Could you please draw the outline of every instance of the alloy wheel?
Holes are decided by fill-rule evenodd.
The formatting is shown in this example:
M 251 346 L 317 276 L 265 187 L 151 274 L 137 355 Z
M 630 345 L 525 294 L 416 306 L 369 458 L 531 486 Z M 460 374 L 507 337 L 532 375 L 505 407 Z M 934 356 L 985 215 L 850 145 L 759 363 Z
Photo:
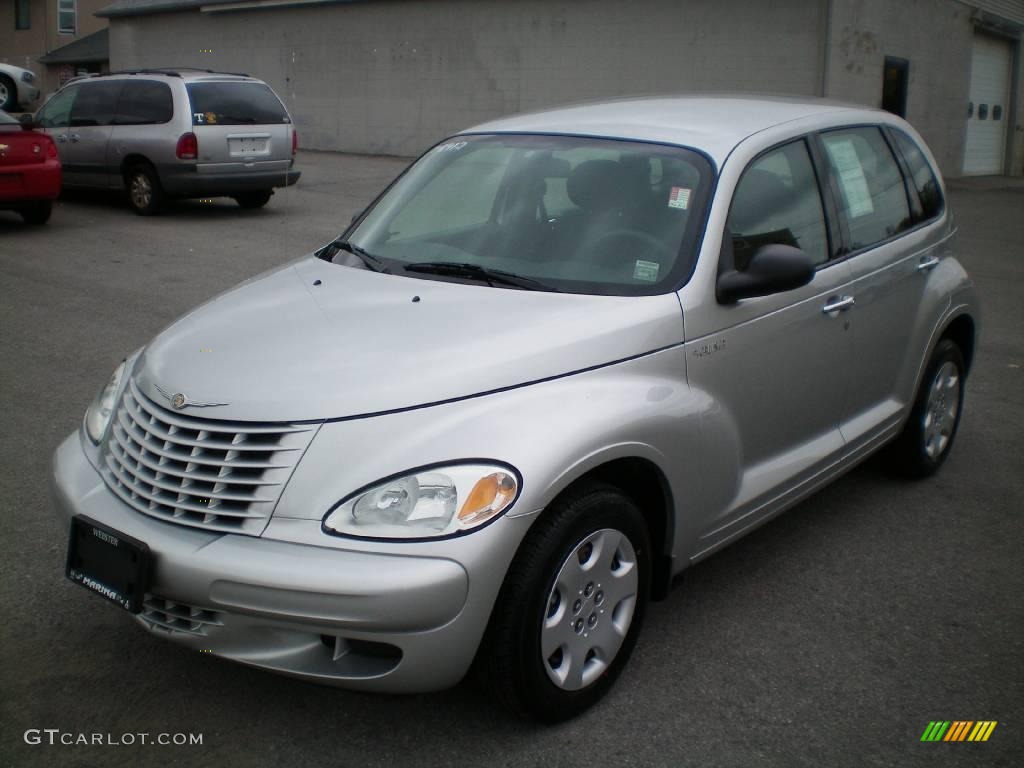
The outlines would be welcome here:
M 960 398 L 960 377 L 958 367 L 951 361 L 946 361 L 939 369 L 930 387 L 923 419 L 924 452 L 933 460 L 939 457 L 950 443 L 956 424 Z

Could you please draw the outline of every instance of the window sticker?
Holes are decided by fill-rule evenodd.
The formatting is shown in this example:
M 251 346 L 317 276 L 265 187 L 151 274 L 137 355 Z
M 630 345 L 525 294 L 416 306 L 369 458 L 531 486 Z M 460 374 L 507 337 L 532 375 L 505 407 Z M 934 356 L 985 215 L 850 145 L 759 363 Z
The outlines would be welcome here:
M 692 190 L 688 188 L 677 187 L 673 186 L 671 189 L 667 207 L 684 210 L 688 208 L 689 201 Z
M 660 270 L 660 263 L 637 259 L 635 263 L 633 275 L 633 279 L 649 282 L 656 282 L 658 278 L 658 274 Z
M 858 218 L 874 212 L 871 196 L 862 166 L 852 141 L 847 139 L 841 140 L 825 139 L 826 148 L 835 166 L 847 205 L 848 212 L 851 218 Z

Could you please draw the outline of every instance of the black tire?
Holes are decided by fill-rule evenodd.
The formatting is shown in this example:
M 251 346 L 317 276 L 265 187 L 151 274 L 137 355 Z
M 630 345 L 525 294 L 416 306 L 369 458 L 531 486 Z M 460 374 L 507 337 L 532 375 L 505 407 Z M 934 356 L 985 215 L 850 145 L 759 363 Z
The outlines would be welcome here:
M 268 203 L 273 193 L 271 189 L 251 192 L 241 193 L 233 197 L 239 206 L 245 209 L 256 209 L 262 207 Z
M 516 554 L 501 589 L 477 658 L 477 671 L 490 696 L 495 696 L 514 713 L 550 723 L 568 720 L 592 706 L 607 693 L 628 660 L 641 628 L 649 595 L 651 567 L 649 536 L 644 518 L 634 502 L 614 486 L 595 484 L 556 502 L 533 525 Z M 554 683 L 547 668 L 558 668 L 543 657 L 541 638 L 543 625 L 555 614 L 568 620 L 571 643 L 588 643 L 572 637 L 573 616 L 596 615 L 601 593 L 593 592 L 581 613 L 575 608 L 576 594 L 572 602 L 566 601 L 564 613 L 550 601 L 560 569 L 588 537 L 607 528 L 625 535 L 636 556 L 637 585 L 632 617 L 620 646 L 598 676 L 578 690 L 568 690 Z M 604 604 L 609 612 L 599 620 L 611 622 L 614 605 L 609 598 Z M 562 659 L 560 649 L 551 658 Z
M 933 475 L 942 465 L 951 451 L 958 429 L 963 410 L 966 368 L 961 350 L 953 341 L 947 338 L 937 344 L 926 367 L 909 417 L 901 433 L 888 448 L 886 454 L 890 466 L 901 475 L 912 478 L 923 478 Z M 934 434 L 929 435 L 929 426 L 934 418 L 934 409 L 929 419 L 929 397 L 940 371 L 949 364 L 955 369 L 958 387 L 955 397 L 949 397 L 956 402 L 956 412 L 944 442 L 932 442 L 932 447 L 929 451 L 929 440 L 935 440 Z M 933 400 L 933 406 L 939 405 Z
M 0 90 L 0 110 L 8 112 L 17 111 L 17 94 L 16 85 L 12 79 L 6 75 L 0 74 L 0 86 L 4 86 Z
M 147 163 L 140 163 L 130 167 L 125 174 L 125 187 L 128 194 L 129 204 L 137 214 L 145 216 L 157 214 L 163 206 L 165 198 L 156 169 Z
M 25 222 L 31 225 L 44 225 L 49 219 L 52 212 L 52 201 L 47 200 L 33 203 L 22 208 L 19 212 Z

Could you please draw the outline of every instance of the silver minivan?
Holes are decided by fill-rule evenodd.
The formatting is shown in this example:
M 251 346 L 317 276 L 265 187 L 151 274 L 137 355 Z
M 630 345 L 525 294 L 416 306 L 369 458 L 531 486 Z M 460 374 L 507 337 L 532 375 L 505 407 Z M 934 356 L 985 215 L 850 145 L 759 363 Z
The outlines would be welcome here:
M 36 114 L 35 122 L 56 140 L 63 167 L 64 187 L 126 189 L 132 209 L 143 215 L 156 213 L 166 198 L 198 198 L 232 196 L 244 209 L 265 206 L 276 188 L 295 184 L 301 173 L 293 168 L 298 138 L 286 107 L 267 84 L 252 77 L 199 70 L 159 70 L 122 71 L 78 79 L 55 93 Z
M 427 691 L 453 685 L 475 666 L 493 698 L 547 722 L 568 718 L 606 693 L 631 654 L 649 600 L 663 598 L 676 575 L 803 499 L 880 448 L 893 468 L 917 478 L 937 471 L 953 447 L 978 332 L 976 292 L 955 255 L 954 224 L 934 160 L 912 127 L 889 113 L 820 101 L 697 96 L 574 106 L 494 121 L 446 139 L 422 155 L 331 244 L 240 285 L 191 312 L 123 361 L 54 457 L 54 497 L 69 535 L 67 577 L 130 612 L 152 634 L 231 660 L 318 682 L 384 692 Z

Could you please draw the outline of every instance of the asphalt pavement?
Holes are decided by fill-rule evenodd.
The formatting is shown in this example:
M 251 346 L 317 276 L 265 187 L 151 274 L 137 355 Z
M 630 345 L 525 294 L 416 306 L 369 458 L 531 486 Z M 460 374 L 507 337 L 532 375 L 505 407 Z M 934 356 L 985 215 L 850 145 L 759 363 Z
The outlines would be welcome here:
M 47 490 L 51 452 L 77 426 L 88 403 L 120 359 L 185 311 L 239 281 L 323 245 L 404 166 L 406 160 L 302 152 L 300 185 L 278 193 L 265 210 L 244 211 L 228 200 L 180 203 L 156 218 L 138 218 L 115 196 L 88 194 L 63 199 L 46 227 L 28 228 L 13 214 L 0 212 L 0 753 L 0 766 L 493 766 L 1007 766 L 1024 764 L 1024 336 L 1024 181 L 955 182 L 950 196 L 960 227 L 959 249 L 983 301 L 983 330 L 955 451 L 937 477 L 917 484 L 893 479 L 878 460 L 865 464 L 794 509 L 689 571 L 681 587 L 652 609 L 630 665 L 606 701 L 577 720 L 551 728 L 518 721 L 493 706 L 486 693 L 467 683 L 441 694 L 399 697 L 359 694 L 299 682 L 185 650 L 145 633 L 123 612 L 64 580 L 65 534 L 53 516 Z M 29 729 L 92 734 L 123 743 L 125 734 L 202 734 L 202 745 L 68 745 L 25 742 Z M 931 720 L 998 720 L 986 743 L 922 743 L 919 738 Z

